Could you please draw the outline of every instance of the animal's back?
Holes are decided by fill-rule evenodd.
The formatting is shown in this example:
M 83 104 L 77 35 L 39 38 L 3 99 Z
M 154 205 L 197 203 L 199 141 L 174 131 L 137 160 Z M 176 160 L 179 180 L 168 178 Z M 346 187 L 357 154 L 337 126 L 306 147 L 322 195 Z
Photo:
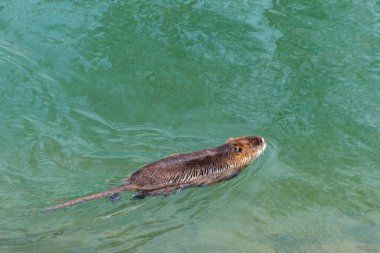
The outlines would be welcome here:
M 176 184 L 180 181 L 185 184 L 184 180 L 180 180 L 180 176 L 183 179 L 188 175 L 200 168 L 204 168 L 212 165 L 213 157 L 217 155 L 217 151 L 214 149 L 207 149 L 205 150 L 189 153 L 175 154 L 151 163 L 144 166 L 140 169 L 134 172 L 126 182 L 132 188 L 142 191 L 157 189 Z M 191 181 L 189 177 L 188 179 L 189 183 Z

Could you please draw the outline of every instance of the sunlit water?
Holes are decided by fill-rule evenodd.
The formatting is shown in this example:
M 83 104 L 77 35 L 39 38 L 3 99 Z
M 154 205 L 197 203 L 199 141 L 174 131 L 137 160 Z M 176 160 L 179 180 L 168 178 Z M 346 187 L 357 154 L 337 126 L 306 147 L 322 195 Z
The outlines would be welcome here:
M 265 0 L 243 1 L 70 1 L 4 0 L 0 4 L 0 252 L 380 252 L 380 2 L 374 0 L 362 1 L 275 1 Z M 221 144 L 230 136 L 261 135 L 268 141 L 266 152 L 236 178 L 210 187 L 191 189 L 166 197 L 155 197 L 132 201 L 130 192 L 123 193 L 120 201 L 112 202 L 102 199 L 50 213 L 41 213 L 40 209 L 72 198 L 118 186 L 134 170 L 145 164 L 169 154 L 208 148 Z

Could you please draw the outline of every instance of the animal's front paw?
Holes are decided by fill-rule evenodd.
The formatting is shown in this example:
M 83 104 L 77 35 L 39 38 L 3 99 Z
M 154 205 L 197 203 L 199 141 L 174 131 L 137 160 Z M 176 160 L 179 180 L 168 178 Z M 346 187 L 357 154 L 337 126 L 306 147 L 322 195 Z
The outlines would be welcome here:
M 109 195 L 109 200 L 113 202 L 119 200 L 121 197 L 119 193 L 116 193 L 114 194 L 110 196 Z

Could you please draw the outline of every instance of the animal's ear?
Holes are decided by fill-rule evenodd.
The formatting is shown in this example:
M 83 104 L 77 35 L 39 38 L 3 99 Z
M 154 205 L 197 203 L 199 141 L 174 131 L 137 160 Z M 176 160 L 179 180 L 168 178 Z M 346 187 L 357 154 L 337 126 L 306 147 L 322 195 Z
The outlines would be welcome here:
M 235 138 L 232 137 L 228 138 L 226 142 L 228 142 L 228 143 L 233 141 L 234 139 Z

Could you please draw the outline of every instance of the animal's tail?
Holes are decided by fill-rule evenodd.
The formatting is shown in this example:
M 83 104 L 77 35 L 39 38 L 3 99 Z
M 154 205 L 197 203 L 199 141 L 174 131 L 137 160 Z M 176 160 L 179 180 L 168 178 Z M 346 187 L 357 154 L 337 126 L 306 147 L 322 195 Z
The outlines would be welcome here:
M 66 207 L 85 202 L 95 199 L 109 196 L 129 189 L 128 185 L 121 185 L 121 186 L 105 191 L 82 197 L 69 201 L 65 203 L 45 208 L 40 211 L 45 212 L 46 212 L 62 208 Z

